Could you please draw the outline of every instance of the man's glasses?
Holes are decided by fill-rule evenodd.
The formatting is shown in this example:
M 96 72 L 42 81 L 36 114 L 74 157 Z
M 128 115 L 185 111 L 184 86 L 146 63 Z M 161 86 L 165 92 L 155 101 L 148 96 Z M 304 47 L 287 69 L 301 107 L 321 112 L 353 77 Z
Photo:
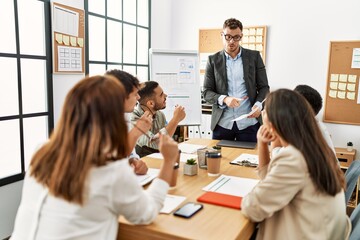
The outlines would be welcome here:
M 239 41 L 241 40 L 241 36 L 239 35 L 231 36 L 233 35 L 227 34 L 222 33 L 222 37 L 223 35 L 226 41 L 231 41 L 233 38 L 233 41 Z

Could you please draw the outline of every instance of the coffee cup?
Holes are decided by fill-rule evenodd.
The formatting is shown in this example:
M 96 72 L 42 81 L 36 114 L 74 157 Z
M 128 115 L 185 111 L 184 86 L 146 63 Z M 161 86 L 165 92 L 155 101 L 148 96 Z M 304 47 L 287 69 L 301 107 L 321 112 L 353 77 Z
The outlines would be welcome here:
M 206 155 L 207 166 L 208 176 L 218 176 L 220 173 L 221 158 L 222 159 L 221 153 L 217 152 L 207 152 Z

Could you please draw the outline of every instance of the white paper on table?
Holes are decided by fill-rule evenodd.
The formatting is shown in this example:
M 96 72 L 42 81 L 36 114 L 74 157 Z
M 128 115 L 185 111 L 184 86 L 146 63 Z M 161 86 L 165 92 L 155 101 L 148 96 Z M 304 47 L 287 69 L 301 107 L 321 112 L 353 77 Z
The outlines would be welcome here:
M 206 147 L 206 145 L 200 145 L 184 143 L 180 143 L 178 146 L 182 153 L 188 153 L 192 154 L 193 153 L 197 153 L 195 152 L 199 149 L 202 149 Z
M 192 158 L 197 159 L 197 154 L 190 154 L 181 152 L 180 157 L 180 162 L 186 162 L 188 158 L 189 159 Z M 163 157 L 161 153 L 153 153 L 149 155 L 146 156 L 149 157 L 159 159 L 163 159 Z
M 237 177 L 224 175 L 220 175 L 219 177 L 208 185 L 203 188 L 204 191 L 216 192 L 230 195 L 242 197 L 246 196 L 255 186 L 259 181 L 260 180 L 254 179 Z
M 242 154 L 238 157 L 232 161 L 230 162 L 236 164 L 240 163 L 245 160 L 246 161 L 248 161 L 253 164 L 257 164 L 258 166 L 259 162 L 259 158 L 258 155 L 253 154 L 249 154 L 243 153 L 245 154 Z
M 149 168 L 147 174 L 143 175 L 136 175 L 138 182 L 143 186 L 150 182 L 155 178 L 158 176 L 160 169 Z
M 168 194 L 165 199 L 163 208 L 160 211 L 160 213 L 170 214 L 173 210 L 179 206 L 186 198 L 187 197 L 182 196 L 170 195 Z

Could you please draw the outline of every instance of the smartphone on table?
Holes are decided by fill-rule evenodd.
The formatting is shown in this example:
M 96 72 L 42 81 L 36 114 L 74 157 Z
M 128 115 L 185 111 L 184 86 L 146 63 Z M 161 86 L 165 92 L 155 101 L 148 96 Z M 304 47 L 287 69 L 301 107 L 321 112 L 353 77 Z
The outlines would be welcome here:
M 192 216 L 203 208 L 203 205 L 199 203 L 196 203 L 191 202 L 187 203 L 173 213 L 175 214 L 173 215 L 181 217 L 188 218 L 192 217 Z

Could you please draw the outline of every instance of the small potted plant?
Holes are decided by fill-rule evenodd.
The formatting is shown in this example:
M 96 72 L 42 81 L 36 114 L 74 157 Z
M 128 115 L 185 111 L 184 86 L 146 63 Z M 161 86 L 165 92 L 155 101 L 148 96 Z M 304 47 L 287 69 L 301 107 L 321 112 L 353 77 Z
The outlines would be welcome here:
M 221 146 L 216 146 L 216 145 L 211 148 L 217 151 L 216 152 L 222 153 L 221 152 Z
M 352 151 L 353 149 L 353 143 L 352 142 L 348 142 L 347 145 L 347 151 Z
M 184 169 L 183 173 L 186 175 L 192 176 L 197 174 L 197 172 L 198 172 L 196 159 L 192 158 L 188 159 L 187 159 L 186 163 L 184 165 Z

